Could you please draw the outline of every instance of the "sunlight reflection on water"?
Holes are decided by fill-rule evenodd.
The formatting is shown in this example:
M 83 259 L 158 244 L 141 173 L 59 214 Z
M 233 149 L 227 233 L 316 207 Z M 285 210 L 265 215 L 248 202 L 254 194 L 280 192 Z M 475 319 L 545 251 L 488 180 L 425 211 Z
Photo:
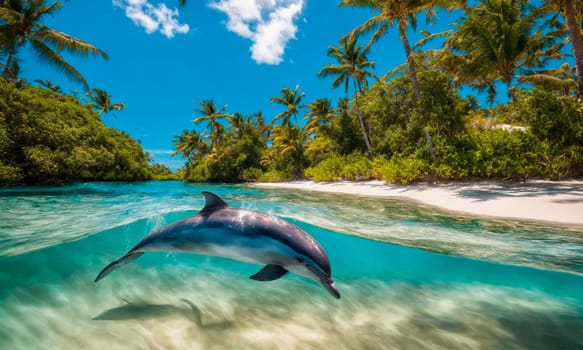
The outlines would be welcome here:
M 176 349 L 386 349 L 583 349 L 583 267 L 583 245 L 579 228 L 455 216 L 409 202 L 281 191 L 262 191 L 239 186 L 197 186 L 171 182 L 135 184 L 87 184 L 61 188 L 0 190 L 0 349 L 54 348 L 59 349 L 136 349 L 153 348 Z M 92 281 L 103 266 L 125 252 L 150 230 L 194 214 L 203 204 L 200 190 L 214 190 L 235 206 L 264 211 L 285 217 L 314 235 L 327 251 L 342 300 L 333 300 L 319 285 L 293 275 L 268 284 L 248 280 L 260 267 L 226 260 L 183 254 L 148 254 L 96 284 Z M 487 262 L 544 267 L 550 271 Z M 436 254 L 402 246 L 413 246 L 450 255 Z
M 191 185 L 178 182 L 149 182 L 140 184 L 84 184 L 61 188 L 27 188 L 20 190 L 0 190 L 0 255 L 13 255 L 77 239 L 143 219 L 159 219 L 170 213 L 175 213 L 174 220 L 195 214 L 204 205 L 201 190 L 212 190 L 222 195 L 234 206 L 262 211 L 336 231 L 366 238 L 439 252 L 505 263 L 527 265 L 583 273 L 583 227 L 550 225 L 517 221 L 476 218 L 440 212 L 432 208 L 408 201 L 283 190 L 260 190 L 243 186 Z
M 565 300 L 556 300 L 540 292 L 475 284 L 457 284 L 418 286 L 403 282 L 388 283 L 364 278 L 353 284 L 339 283 L 344 299 L 337 301 L 294 279 L 260 285 L 230 272 L 209 270 L 184 272 L 176 266 L 143 271 L 137 276 L 129 274 L 96 288 L 78 277 L 44 290 L 15 291 L 5 302 L 0 312 L 0 332 L 3 348 L 26 349 L 42 340 L 43 348 L 82 349 L 124 348 L 225 349 L 296 349 L 305 348 L 348 349 L 380 348 L 453 349 L 513 349 L 574 348 L 583 344 L 579 331 L 583 328 L 583 316 L 581 309 Z M 192 303 L 200 313 L 200 323 L 192 308 L 182 298 Z

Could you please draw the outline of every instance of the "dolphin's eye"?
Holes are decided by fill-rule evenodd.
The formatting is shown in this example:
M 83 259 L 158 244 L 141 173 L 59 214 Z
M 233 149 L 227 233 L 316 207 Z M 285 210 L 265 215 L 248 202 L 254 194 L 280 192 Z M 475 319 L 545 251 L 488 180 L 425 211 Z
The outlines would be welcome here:
M 296 258 L 296 259 L 299 263 L 303 263 L 304 262 L 303 258 L 299 257 Z

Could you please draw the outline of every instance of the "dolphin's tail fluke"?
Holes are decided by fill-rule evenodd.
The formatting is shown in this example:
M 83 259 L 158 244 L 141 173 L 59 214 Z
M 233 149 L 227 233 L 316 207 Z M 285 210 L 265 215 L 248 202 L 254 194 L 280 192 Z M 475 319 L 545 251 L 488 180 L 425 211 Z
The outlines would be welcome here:
M 103 278 L 116 269 L 135 260 L 145 253 L 142 252 L 129 252 L 129 253 L 107 265 L 99 274 L 95 280 L 96 283 Z

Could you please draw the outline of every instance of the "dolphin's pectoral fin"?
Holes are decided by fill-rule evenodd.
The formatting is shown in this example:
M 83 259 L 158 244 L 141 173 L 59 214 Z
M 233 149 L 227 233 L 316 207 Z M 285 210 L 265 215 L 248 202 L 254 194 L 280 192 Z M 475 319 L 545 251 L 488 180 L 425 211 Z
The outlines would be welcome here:
M 269 281 L 276 280 L 282 277 L 289 271 L 279 265 L 268 264 L 255 274 L 249 277 L 252 279 L 258 281 Z
M 95 280 L 95 282 L 97 282 L 106 276 L 114 270 L 120 267 L 133 261 L 138 258 L 145 253 L 141 252 L 133 252 L 127 254 L 111 263 L 104 268 L 99 274 Z

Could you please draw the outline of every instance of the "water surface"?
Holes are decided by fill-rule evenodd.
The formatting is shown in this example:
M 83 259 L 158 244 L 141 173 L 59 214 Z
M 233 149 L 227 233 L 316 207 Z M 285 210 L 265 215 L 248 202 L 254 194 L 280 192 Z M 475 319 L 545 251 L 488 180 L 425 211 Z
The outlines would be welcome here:
M 178 182 L 150 182 L 126 184 L 93 183 L 62 187 L 0 189 L 0 349 L 56 348 L 61 349 L 137 349 L 152 348 L 195 349 L 277 348 L 398 349 L 583 349 L 583 239 L 580 227 L 558 226 L 457 216 L 406 201 L 280 190 L 266 190 L 234 185 L 195 185 Z M 201 190 L 212 190 L 235 206 L 269 212 L 295 223 L 313 235 L 327 251 L 342 299 L 335 300 L 321 287 L 303 278 L 289 275 L 275 282 L 264 283 L 248 280 L 261 267 L 223 259 L 183 254 L 151 253 L 116 271 L 96 285 L 93 280 L 102 267 L 125 252 L 150 230 L 194 214 L 204 205 Z

